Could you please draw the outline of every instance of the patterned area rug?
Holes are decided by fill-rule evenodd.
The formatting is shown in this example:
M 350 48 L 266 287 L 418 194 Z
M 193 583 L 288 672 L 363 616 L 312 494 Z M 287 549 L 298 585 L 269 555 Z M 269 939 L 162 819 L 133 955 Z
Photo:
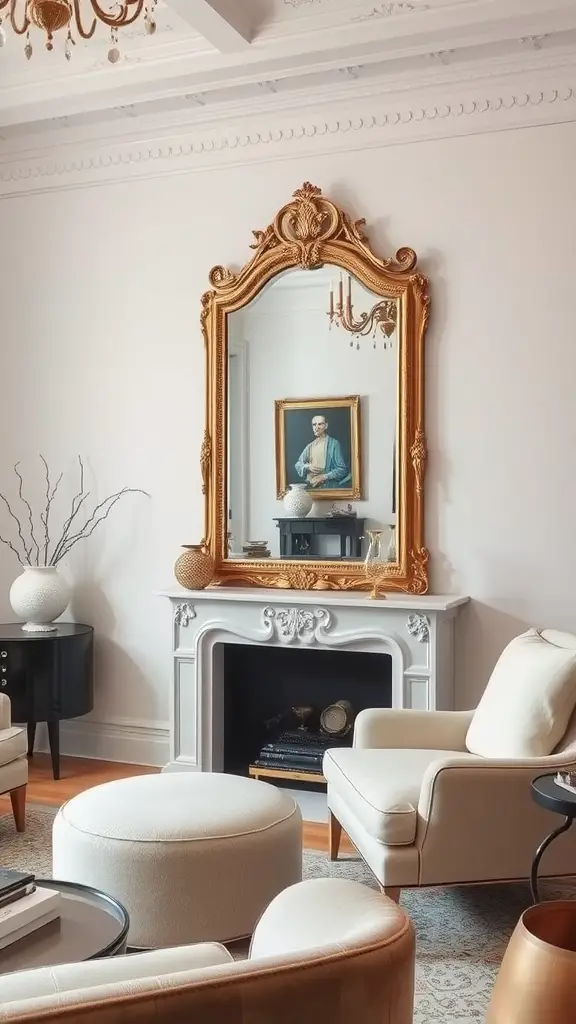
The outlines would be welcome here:
M 509 938 L 520 914 L 530 904 L 528 885 L 508 885 L 403 891 L 402 903 L 414 922 L 417 938 L 416 994 L 414 1024 L 481 1024 L 484 1019 L 494 979 Z M 26 834 L 15 834 L 11 816 L 0 817 L 0 863 L 4 866 L 33 870 L 38 876 L 51 877 L 51 825 L 56 812 L 54 808 L 31 805 L 28 809 Z M 359 858 L 343 856 L 336 864 L 328 861 L 325 854 L 306 851 L 304 855 L 304 877 L 349 877 L 374 888 L 374 879 Z M 576 898 L 576 885 L 542 884 L 542 897 L 547 898 Z

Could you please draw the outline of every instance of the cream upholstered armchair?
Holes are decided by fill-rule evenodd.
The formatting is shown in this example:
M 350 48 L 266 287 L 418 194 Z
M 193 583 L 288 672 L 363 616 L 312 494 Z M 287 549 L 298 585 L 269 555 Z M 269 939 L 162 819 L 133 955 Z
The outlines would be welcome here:
M 0 794 L 10 793 L 12 807 L 15 824 L 18 832 L 25 832 L 25 815 L 26 793 L 28 774 L 26 735 L 25 731 L 11 725 L 10 701 L 7 695 L 0 693 Z
M 330 815 L 330 857 L 336 858 L 343 828 L 387 893 L 395 898 L 403 887 L 527 879 L 536 847 L 554 826 L 554 817 L 532 801 L 530 783 L 537 775 L 562 769 L 576 770 L 576 636 L 552 630 L 530 630 L 510 643 L 498 661 L 476 712 L 424 712 L 409 710 L 373 709 L 361 712 L 356 720 L 353 747 L 329 750 L 324 759 Z M 540 866 L 540 877 L 576 874 L 576 826 L 548 848 Z

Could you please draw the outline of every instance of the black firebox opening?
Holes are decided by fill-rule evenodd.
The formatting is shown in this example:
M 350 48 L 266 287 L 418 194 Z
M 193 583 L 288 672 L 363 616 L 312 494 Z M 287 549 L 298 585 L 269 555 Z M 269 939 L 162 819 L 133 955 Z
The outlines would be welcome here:
M 392 661 L 389 655 L 370 652 L 224 644 L 224 771 L 237 774 L 247 774 L 249 765 L 257 760 L 263 747 L 272 738 L 265 724 L 295 706 L 310 705 L 320 712 L 329 705 L 341 700 L 349 701 L 355 714 L 368 707 L 390 707 L 392 694 Z M 346 741 L 352 743 L 352 731 Z

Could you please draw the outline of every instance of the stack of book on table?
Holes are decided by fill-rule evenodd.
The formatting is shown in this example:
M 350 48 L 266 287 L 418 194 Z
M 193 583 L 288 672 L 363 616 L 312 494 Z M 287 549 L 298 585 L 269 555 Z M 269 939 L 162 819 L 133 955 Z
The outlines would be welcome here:
M 295 771 L 296 770 L 321 774 L 323 757 L 326 750 L 337 746 L 350 745 L 350 740 L 344 740 L 318 732 L 312 732 L 298 729 L 284 731 L 274 740 L 268 743 L 263 747 L 255 764 L 257 767 L 278 768 Z
M 60 908 L 61 896 L 59 892 L 48 888 L 36 886 L 34 874 L 0 867 L 0 949 L 4 948 L 60 917 Z

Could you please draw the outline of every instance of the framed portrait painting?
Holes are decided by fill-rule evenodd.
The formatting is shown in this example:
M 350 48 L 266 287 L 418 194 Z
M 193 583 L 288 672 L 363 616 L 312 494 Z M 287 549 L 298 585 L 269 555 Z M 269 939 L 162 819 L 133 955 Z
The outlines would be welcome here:
M 316 499 L 361 499 L 360 396 L 349 396 L 338 398 L 321 398 L 301 400 L 283 399 L 275 401 L 277 497 L 282 498 L 291 484 L 307 484 L 309 493 Z

